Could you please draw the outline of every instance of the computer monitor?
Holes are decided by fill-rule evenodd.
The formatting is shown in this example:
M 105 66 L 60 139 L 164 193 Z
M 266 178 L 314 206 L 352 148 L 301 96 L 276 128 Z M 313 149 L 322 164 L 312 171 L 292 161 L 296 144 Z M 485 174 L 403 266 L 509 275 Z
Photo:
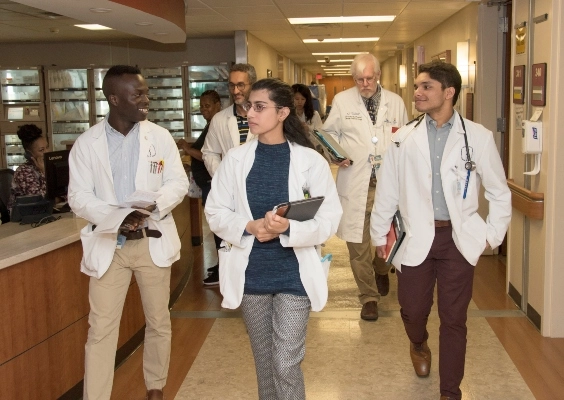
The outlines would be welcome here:
M 57 197 L 66 197 L 69 183 L 69 150 L 62 150 L 60 151 L 48 152 L 44 154 L 45 177 L 46 181 L 46 193 L 45 198 L 49 200 L 54 205 Z

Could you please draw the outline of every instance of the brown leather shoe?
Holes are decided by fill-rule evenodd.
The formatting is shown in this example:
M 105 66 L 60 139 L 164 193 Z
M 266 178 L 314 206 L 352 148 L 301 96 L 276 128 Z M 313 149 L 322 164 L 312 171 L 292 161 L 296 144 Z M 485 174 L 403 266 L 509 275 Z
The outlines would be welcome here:
M 378 311 L 377 302 L 375 301 L 370 301 L 364 304 L 363 304 L 360 316 L 364 320 L 372 321 L 376 321 L 378 318 Z
M 416 346 L 414 343 L 410 343 L 410 354 L 414 369 L 418 377 L 425 377 L 429 376 L 431 365 L 431 352 L 427 344 L 427 340 L 422 343 Z
M 156 389 L 152 389 L 147 391 L 146 400 L 162 400 L 164 399 L 163 392 L 162 390 Z
M 389 275 L 387 274 L 384 275 L 376 274 L 376 281 L 377 289 L 381 296 L 386 296 L 389 292 Z

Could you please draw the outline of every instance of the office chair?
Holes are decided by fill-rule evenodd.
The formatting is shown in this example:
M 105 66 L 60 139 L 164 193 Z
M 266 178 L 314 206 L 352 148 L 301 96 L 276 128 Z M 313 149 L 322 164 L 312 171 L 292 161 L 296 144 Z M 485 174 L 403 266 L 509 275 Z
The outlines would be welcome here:
M 12 183 L 14 172 L 12 169 L 0 169 L 0 214 L 2 223 L 10 222 L 9 210 L 8 212 L 7 206 L 9 201 Z

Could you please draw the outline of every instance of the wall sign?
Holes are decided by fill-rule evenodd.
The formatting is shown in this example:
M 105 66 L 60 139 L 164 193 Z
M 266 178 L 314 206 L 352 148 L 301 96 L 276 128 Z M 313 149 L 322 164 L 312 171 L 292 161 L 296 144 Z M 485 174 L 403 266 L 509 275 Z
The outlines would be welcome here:
M 536 106 L 546 106 L 546 75 L 547 63 L 540 63 L 538 64 L 534 64 L 531 71 L 532 77 L 531 105 Z
M 514 66 L 513 75 L 513 104 L 524 104 L 525 88 L 525 65 L 521 65 L 517 66 Z

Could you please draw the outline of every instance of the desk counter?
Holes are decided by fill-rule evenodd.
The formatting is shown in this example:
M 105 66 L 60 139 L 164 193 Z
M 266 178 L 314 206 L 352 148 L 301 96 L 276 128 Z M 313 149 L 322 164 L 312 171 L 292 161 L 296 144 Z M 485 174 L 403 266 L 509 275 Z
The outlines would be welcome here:
M 90 278 L 80 272 L 80 261 L 83 253 L 78 232 L 87 222 L 70 214 L 63 214 L 60 220 L 35 228 L 12 223 L 0 226 L 0 327 L 0 384 L 3 399 L 34 399 L 79 398 L 82 394 L 82 380 L 84 372 L 84 349 L 88 328 L 89 303 L 88 298 L 88 283 Z M 144 316 L 137 283 L 133 278 L 127 294 L 121 321 L 116 365 L 128 357 L 142 341 L 144 336 Z M 173 212 L 182 244 L 181 259 L 173 264 L 171 272 L 171 305 L 180 294 L 189 276 L 193 262 L 191 244 L 189 199 L 185 199 Z

